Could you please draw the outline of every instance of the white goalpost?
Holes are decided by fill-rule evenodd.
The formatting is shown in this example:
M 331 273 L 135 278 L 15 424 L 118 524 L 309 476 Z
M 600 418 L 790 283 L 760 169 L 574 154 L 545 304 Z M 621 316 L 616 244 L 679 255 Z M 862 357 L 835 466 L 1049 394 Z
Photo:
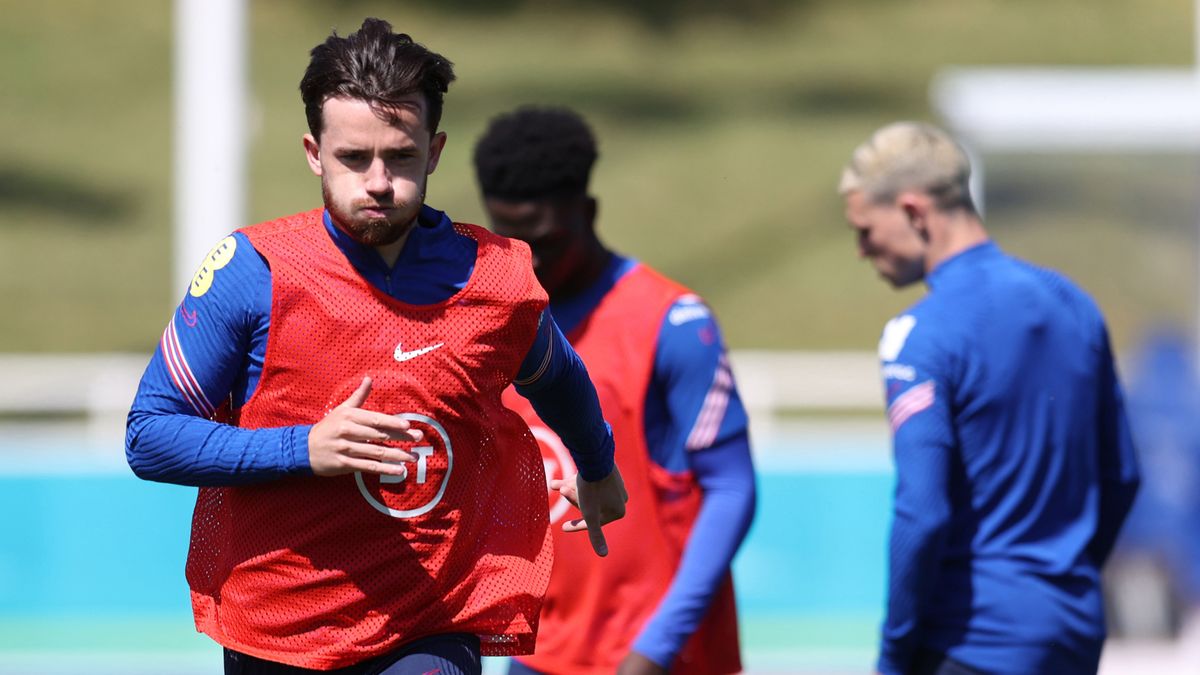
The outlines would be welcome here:
M 180 297 L 205 253 L 222 237 L 243 224 L 247 150 L 246 115 L 246 9 L 244 0 L 175 0 L 174 77 L 174 165 L 172 299 Z

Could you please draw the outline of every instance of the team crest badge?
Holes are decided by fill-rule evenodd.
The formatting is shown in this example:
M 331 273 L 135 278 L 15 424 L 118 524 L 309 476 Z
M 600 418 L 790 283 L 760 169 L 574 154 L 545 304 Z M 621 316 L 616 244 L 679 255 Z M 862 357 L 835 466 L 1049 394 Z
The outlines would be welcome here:
M 886 324 L 879 342 L 878 351 L 879 358 L 883 361 L 893 361 L 898 357 L 917 322 L 916 317 L 907 314 L 892 319 Z

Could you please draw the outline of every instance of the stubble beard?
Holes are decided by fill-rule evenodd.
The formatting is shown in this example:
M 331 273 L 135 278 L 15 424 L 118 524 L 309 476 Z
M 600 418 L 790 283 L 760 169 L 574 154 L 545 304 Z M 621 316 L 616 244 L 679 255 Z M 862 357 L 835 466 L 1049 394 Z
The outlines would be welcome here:
M 909 262 L 891 263 L 886 272 L 883 268 L 878 270 L 879 274 L 895 289 L 904 289 L 924 279 L 923 263 Z
M 340 203 L 335 200 L 324 179 L 322 179 L 322 194 L 324 203 L 335 224 L 356 241 L 364 245 L 377 247 L 394 243 L 408 233 L 416 222 L 421 205 L 420 201 L 414 205 L 396 201 L 390 205 L 394 210 L 394 218 L 369 218 L 359 214 L 359 209 L 372 207 L 380 205 L 370 200 L 355 201 L 348 204 Z

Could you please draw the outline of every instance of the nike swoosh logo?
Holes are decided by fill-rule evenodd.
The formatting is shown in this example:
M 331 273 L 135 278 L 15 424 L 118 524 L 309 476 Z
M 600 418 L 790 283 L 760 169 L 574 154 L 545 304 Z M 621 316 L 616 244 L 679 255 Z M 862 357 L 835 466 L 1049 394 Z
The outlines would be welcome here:
M 414 350 L 408 351 L 403 351 L 403 344 L 399 343 L 396 348 L 394 353 L 394 357 L 397 362 L 404 362 L 433 351 L 443 346 L 444 342 Z

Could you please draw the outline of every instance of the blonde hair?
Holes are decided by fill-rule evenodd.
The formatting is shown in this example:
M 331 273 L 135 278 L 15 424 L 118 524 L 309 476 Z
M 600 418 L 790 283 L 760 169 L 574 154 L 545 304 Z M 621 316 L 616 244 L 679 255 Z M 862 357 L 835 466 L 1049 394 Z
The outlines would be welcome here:
M 890 202 L 903 190 L 920 190 L 932 196 L 939 209 L 946 210 L 965 208 L 974 212 L 969 190 L 970 162 L 964 149 L 945 132 L 929 124 L 904 121 L 890 124 L 879 129 L 865 142 L 856 148 L 848 165 L 844 167 L 838 189 L 842 196 L 859 190 L 873 203 Z

